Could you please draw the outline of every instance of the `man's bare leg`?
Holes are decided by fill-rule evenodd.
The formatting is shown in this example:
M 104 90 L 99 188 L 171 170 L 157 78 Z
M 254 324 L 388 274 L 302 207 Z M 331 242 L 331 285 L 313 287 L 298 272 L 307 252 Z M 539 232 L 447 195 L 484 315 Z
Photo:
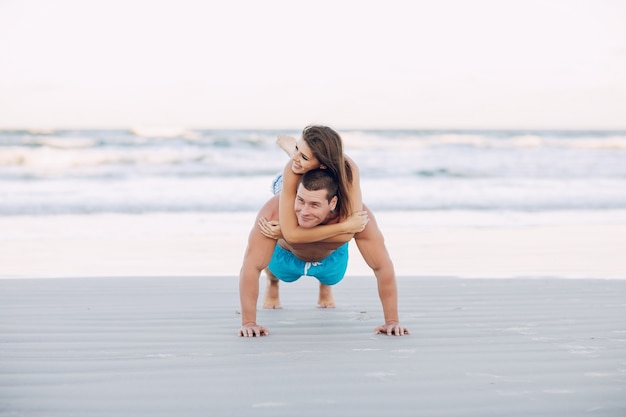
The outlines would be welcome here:
M 334 297 L 332 290 L 332 286 L 325 285 L 320 283 L 319 293 L 318 306 L 320 308 L 336 308 Z
M 265 272 L 267 276 L 267 284 L 265 290 L 263 301 L 263 309 L 281 309 L 279 293 L 279 280 L 266 268 Z

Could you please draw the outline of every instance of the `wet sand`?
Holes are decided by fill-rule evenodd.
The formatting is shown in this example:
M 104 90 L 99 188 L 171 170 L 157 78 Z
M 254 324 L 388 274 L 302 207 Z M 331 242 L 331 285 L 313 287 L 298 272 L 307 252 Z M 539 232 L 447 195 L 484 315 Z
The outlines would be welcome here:
M 270 337 L 242 338 L 235 336 L 240 323 L 236 275 L 218 277 L 124 277 L 53 279 L 0 279 L 0 416 L 344 416 L 348 415 L 371 416 L 624 416 L 626 412 L 626 281 L 595 279 L 470 279 L 399 276 L 401 321 L 413 331 L 411 336 L 393 337 L 373 334 L 373 329 L 383 321 L 373 276 L 348 275 L 335 289 L 338 308 L 329 311 L 316 308 L 316 283 L 304 280 L 282 287 L 283 310 L 259 310 L 258 322 L 270 328 Z

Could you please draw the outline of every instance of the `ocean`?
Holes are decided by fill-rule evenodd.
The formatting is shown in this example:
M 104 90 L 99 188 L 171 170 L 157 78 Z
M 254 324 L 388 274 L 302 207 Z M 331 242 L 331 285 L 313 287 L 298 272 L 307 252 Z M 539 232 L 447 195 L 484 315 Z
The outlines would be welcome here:
M 300 130 L 58 130 L 52 131 L 0 130 L 0 216 L 107 213 L 232 212 L 257 211 L 271 195 L 271 181 L 287 162 L 287 156 L 274 144 L 277 134 L 300 135 Z M 466 211 L 475 213 L 494 212 L 551 212 L 622 213 L 626 208 L 626 131 L 427 130 L 349 130 L 341 130 L 345 151 L 359 165 L 364 202 L 374 211 Z

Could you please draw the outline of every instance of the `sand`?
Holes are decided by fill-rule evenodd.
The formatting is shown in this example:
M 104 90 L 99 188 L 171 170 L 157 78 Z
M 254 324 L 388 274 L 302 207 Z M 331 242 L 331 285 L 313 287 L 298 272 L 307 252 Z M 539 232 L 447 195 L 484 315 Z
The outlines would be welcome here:
M 413 331 L 411 336 L 393 337 L 372 334 L 383 319 L 374 279 L 353 244 L 346 278 L 335 288 L 337 310 L 316 309 L 317 283 L 303 280 L 282 287 L 283 310 L 258 312 L 258 322 L 270 328 L 269 337 L 247 339 L 236 336 L 240 323 L 237 275 L 255 213 L 228 213 L 110 214 L 0 217 L 0 343 L 0 416 L 56 417 L 125 416 L 481 416 L 626 416 L 626 211 L 578 213 L 498 213 L 464 212 L 376 213 L 399 277 L 401 320 Z
M 380 212 L 376 215 L 399 276 L 443 276 L 471 278 L 544 277 L 626 279 L 626 211 L 575 213 L 564 212 L 544 213 L 421 212 Z M 256 213 L 181 213 L 133 215 L 112 214 L 31 216 L 0 216 L 0 278 L 150 276 L 229 276 L 238 274 L 250 229 L 253 225 Z M 371 273 L 358 252 L 355 244 L 350 244 L 349 275 L 367 275 Z
M 373 276 L 347 276 L 336 288 L 337 310 L 315 309 L 316 284 L 310 279 L 283 286 L 283 310 L 259 310 L 259 322 L 271 328 L 269 337 L 244 339 L 235 336 L 240 323 L 236 275 L 220 277 L 154 277 L 67 279 L 0 279 L 0 416 L 9 416 L 365 416 L 626 416 L 626 281 L 595 279 L 478 279 L 399 277 L 401 319 L 413 331 L 411 336 L 393 337 L 372 334 L 382 319 Z

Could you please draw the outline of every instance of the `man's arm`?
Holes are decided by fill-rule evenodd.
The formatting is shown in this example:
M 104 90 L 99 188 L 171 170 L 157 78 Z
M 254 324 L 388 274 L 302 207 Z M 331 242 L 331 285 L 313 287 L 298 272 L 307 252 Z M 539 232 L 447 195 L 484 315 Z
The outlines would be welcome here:
M 364 259 L 373 271 L 377 279 L 379 298 L 380 298 L 384 314 L 385 324 L 376 328 L 374 332 L 399 336 L 410 333 L 409 329 L 400 324 L 398 312 L 398 293 L 394 267 L 385 245 L 383 236 L 377 224 L 373 214 L 364 204 L 364 209 L 368 211 L 369 218 L 370 220 L 364 231 L 355 235 L 355 240 L 360 251 Z
M 268 329 L 256 323 L 257 304 L 259 292 L 259 278 L 262 270 L 266 268 L 270 260 L 276 244 L 276 240 L 264 237 L 255 223 L 249 235 L 247 248 L 244 257 L 239 279 L 239 287 L 241 310 L 241 321 L 242 325 L 238 333 L 241 336 L 248 337 L 269 335 Z M 277 218 L 278 197 L 274 197 L 265 204 L 257 216 L 257 223 L 260 217 Z

